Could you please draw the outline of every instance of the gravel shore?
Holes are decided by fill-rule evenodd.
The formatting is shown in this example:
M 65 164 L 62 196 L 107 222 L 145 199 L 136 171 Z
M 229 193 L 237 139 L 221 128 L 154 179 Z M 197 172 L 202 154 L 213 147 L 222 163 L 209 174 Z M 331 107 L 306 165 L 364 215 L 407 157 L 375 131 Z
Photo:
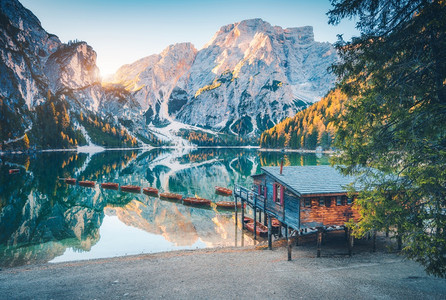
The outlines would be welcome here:
M 253 247 L 247 248 L 228 248 L 171 252 L 85 261 L 17 267 L 0 271 L 0 299 L 148 299 L 157 298 L 182 299 L 339 299 L 446 299 L 446 280 L 428 276 L 417 263 L 406 260 L 394 253 L 389 253 L 381 249 L 375 253 L 359 245 L 353 257 L 348 257 L 342 249 L 333 247 L 324 251 L 321 258 L 315 258 L 315 245 L 311 243 L 293 248 L 293 261 L 287 261 L 286 247 L 277 247 L 272 251 Z

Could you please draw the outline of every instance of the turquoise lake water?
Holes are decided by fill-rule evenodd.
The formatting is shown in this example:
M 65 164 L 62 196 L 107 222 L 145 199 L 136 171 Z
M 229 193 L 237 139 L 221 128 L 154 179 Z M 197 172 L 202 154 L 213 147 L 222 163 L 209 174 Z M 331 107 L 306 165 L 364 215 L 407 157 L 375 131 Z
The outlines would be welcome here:
M 251 234 L 235 226 L 235 212 L 231 210 L 219 210 L 213 204 L 209 209 L 184 205 L 180 202 L 167 201 L 156 197 L 99 188 L 99 182 L 116 182 L 121 185 L 128 184 L 144 187 L 152 186 L 164 191 L 178 193 L 186 197 L 196 196 L 216 201 L 234 199 L 215 194 L 215 185 L 233 188 L 236 183 L 250 188 L 252 181 L 250 175 L 259 173 L 261 166 L 279 165 L 283 157 L 285 165 L 315 165 L 328 164 L 328 157 L 309 154 L 270 152 L 260 152 L 256 150 L 230 149 L 162 150 L 157 149 L 149 151 L 134 150 L 124 151 L 107 151 L 95 154 L 68 152 L 39 153 L 32 155 L 0 156 L 0 267 L 9 267 L 29 264 L 90 259 L 188 249 L 251 245 L 255 243 Z M 92 180 L 98 183 L 94 188 L 66 184 L 61 178 L 70 177 L 83 180 Z M 9 174 L 10 168 L 18 168 L 20 173 Z

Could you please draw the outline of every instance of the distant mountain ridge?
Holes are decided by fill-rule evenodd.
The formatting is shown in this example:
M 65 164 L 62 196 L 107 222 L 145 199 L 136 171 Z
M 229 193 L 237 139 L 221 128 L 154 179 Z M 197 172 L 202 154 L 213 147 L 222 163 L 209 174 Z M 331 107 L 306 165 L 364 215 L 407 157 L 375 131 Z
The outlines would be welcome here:
M 287 117 L 292 116 L 308 104 L 317 101 L 334 85 L 335 77 L 327 72 L 327 68 L 338 59 L 332 44 L 315 42 L 312 26 L 284 29 L 278 26 L 273 26 L 260 19 L 251 19 L 223 26 L 199 52 L 189 43 L 171 45 L 159 55 L 152 55 L 120 68 L 109 81 L 114 84 L 120 84 L 133 94 L 145 112 L 146 124 L 158 125 L 172 119 L 185 123 L 241 135 L 257 135 Z
M 334 76 L 328 73 L 327 68 L 338 58 L 331 44 L 315 42 L 312 27 L 282 29 L 259 19 L 247 20 L 223 26 L 201 50 L 197 50 L 191 43 L 182 43 L 169 46 L 161 53 L 143 58 L 131 64 L 122 66 L 109 82 L 102 82 L 96 62 L 96 52 L 84 41 L 74 41 L 64 44 L 54 35 L 46 32 L 37 18 L 16 0 L 1 0 L 0 5 L 0 140 L 3 149 L 33 147 L 75 147 L 90 141 L 103 146 L 115 145 L 130 146 L 146 144 L 159 145 L 170 141 L 178 145 L 190 145 L 193 140 L 187 134 L 195 132 L 194 137 L 207 135 L 212 142 L 228 138 L 238 144 L 244 144 L 247 136 L 254 142 L 263 131 L 273 126 L 285 118 L 292 116 L 310 103 L 319 100 L 334 84 Z

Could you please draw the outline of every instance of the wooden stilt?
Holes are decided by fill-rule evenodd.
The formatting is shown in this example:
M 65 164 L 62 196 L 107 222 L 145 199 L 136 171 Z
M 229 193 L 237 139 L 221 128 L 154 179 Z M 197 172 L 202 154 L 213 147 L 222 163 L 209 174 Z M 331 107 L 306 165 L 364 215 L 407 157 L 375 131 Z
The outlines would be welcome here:
M 348 233 L 348 228 L 345 226 L 344 225 L 345 239 L 347 242 L 348 240 L 348 236 L 349 238 Z
M 291 261 L 292 259 L 292 244 L 290 234 L 290 230 L 287 225 L 286 233 L 287 231 L 287 243 L 288 261 Z
M 321 256 L 321 252 L 322 236 L 322 228 L 318 227 L 317 230 L 318 230 L 317 233 L 317 257 L 320 257 Z
M 271 250 L 272 250 L 272 225 L 271 216 L 268 216 L 268 245 L 268 249 Z
M 257 237 L 256 231 L 257 227 L 257 217 L 256 208 L 254 204 L 253 216 L 254 222 L 254 237 L 255 241 Z
M 244 216 L 244 210 L 245 212 L 244 206 L 244 202 L 242 197 L 241 199 L 241 217 L 242 231 L 245 227 Z
M 350 228 L 348 231 L 348 253 L 350 257 L 352 255 L 352 251 L 354 243 L 354 237 L 352 233 L 352 231 Z
M 261 215 L 262 212 L 259 208 L 259 221 L 261 224 L 262 220 L 262 213 Z
M 237 230 L 238 221 L 238 217 L 237 204 L 237 198 L 235 195 L 234 199 L 235 197 L 235 226 Z
M 373 252 L 376 252 L 376 237 L 377 233 L 375 229 L 373 232 Z

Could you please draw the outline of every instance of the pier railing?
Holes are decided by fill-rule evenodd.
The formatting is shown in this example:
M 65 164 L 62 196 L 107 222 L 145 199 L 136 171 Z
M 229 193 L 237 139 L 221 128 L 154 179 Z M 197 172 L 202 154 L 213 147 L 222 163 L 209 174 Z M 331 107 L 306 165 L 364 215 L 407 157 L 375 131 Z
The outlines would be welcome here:
M 234 194 L 235 196 L 240 198 L 245 202 L 252 207 L 256 207 L 258 209 L 264 210 L 265 208 L 266 201 L 265 197 L 252 190 L 242 186 L 236 185 L 234 190 Z

